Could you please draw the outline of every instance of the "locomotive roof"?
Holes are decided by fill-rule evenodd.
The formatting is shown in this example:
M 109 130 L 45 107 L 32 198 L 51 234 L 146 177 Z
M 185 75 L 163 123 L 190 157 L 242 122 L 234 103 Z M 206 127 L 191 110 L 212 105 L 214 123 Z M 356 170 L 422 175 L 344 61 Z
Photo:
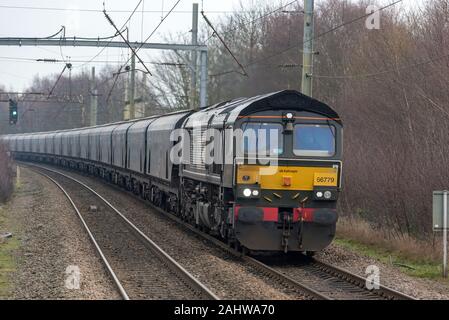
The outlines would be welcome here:
M 154 120 L 172 115 L 186 115 L 191 112 L 190 116 L 186 119 L 188 127 L 196 121 L 207 122 L 213 115 L 214 121 L 223 121 L 225 118 L 227 123 L 234 123 L 239 116 L 249 115 L 255 112 L 270 110 L 276 110 L 291 109 L 301 111 L 306 111 L 322 115 L 335 121 L 341 125 L 342 124 L 338 114 L 329 106 L 322 102 L 302 94 L 295 90 L 284 90 L 247 98 L 239 98 L 212 105 L 196 112 L 189 110 L 183 110 L 162 115 L 157 115 L 149 117 L 111 123 L 89 127 L 69 129 L 46 132 L 24 133 L 15 135 L 28 135 L 30 136 L 71 132 L 79 130 L 98 129 L 125 124 L 130 124 L 151 119 Z
M 187 127 L 192 126 L 195 121 L 206 122 L 213 116 L 219 122 L 225 119 L 228 124 L 235 122 L 239 116 L 245 116 L 257 112 L 269 110 L 279 110 L 290 109 L 300 111 L 305 111 L 319 114 L 335 121 L 341 125 L 342 123 L 337 113 L 328 105 L 294 90 L 285 90 L 256 96 L 248 98 L 240 98 L 219 103 L 208 107 L 192 114 L 188 119 Z

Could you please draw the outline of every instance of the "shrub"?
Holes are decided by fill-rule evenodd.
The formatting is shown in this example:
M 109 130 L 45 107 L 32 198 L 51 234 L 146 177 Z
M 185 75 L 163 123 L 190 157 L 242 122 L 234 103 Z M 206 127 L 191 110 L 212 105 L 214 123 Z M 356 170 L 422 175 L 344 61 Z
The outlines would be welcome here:
M 2 143 L 0 143 L 0 202 L 4 202 L 9 199 L 12 193 L 13 189 L 13 175 L 14 177 L 13 168 L 13 162 L 8 151 L 7 147 Z

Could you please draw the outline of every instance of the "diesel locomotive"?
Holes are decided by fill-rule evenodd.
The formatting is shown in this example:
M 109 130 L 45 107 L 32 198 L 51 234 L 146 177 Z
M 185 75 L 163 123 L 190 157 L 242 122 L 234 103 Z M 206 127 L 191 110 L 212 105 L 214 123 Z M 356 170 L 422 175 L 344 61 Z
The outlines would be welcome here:
M 337 113 L 326 104 L 291 89 L 247 98 L 241 98 L 219 103 L 197 111 L 183 111 L 157 116 L 85 128 L 39 133 L 8 135 L 3 137 L 15 159 L 38 161 L 70 168 L 101 177 L 112 183 L 120 185 L 165 210 L 237 247 L 255 252 L 266 251 L 302 251 L 311 254 L 328 246 L 334 237 L 338 215 L 336 207 L 341 187 L 342 171 L 342 123 Z

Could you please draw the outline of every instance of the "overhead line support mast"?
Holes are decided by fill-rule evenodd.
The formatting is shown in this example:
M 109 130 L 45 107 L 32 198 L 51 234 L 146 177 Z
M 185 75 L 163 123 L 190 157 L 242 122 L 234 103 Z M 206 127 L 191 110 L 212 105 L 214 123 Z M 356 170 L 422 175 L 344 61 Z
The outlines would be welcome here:
M 306 95 L 312 97 L 313 65 L 313 49 L 314 27 L 314 0 L 304 0 L 304 23 L 303 46 L 303 57 L 302 70 L 301 93 Z
M 53 46 L 57 47 L 61 46 L 80 47 L 99 47 L 122 48 L 128 48 L 128 43 L 119 41 L 87 40 L 79 40 L 75 38 L 50 39 L 28 38 L 18 38 L 0 37 L 0 46 Z M 199 107 L 203 108 L 207 106 L 207 83 L 208 79 L 207 75 L 208 65 L 208 49 L 206 45 L 196 44 L 177 44 L 155 43 L 129 42 L 134 48 L 148 49 L 167 50 L 199 52 L 200 56 L 199 62 L 200 82 L 199 90 L 200 92 Z M 196 67 L 194 62 L 192 67 Z

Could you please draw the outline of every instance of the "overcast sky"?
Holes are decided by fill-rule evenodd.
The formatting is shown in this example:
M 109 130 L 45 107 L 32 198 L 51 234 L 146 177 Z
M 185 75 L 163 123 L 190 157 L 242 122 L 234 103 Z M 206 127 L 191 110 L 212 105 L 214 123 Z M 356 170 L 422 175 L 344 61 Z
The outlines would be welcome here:
M 89 37 L 108 36 L 113 34 L 114 30 L 102 13 L 104 1 L 107 10 L 117 26 L 121 26 L 140 0 L 80 0 L 76 1 L 48 0 L 0 0 L 0 37 L 45 37 L 55 33 L 64 25 L 68 36 Z M 123 49 L 108 48 L 90 64 L 83 63 L 99 52 L 100 48 L 42 47 L 9 47 L 1 46 L 0 51 L 0 84 L 5 85 L 7 89 L 20 91 L 26 88 L 36 74 L 43 75 L 60 72 L 64 64 L 57 64 L 20 60 L 28 58 L 35 59 L 41 58 L 60 59 L 69 57 L 73 62 L 74 72 L 93 66 L 100 68 L 107 62 L 118 66 L 126 59 L 127 51 Z M 188 34 L 191 27 L 191 15 L 192 3 L 198 2 L 201 7 L 203 1 L 204 10 L 212 21 L 217 21 L 221 16 L 234 10 L 240 8 L 239 3 L 247 4 L 256 3 L 273 3 L 280 6 L 293 0 L 181 0 L 175 10 L 164 22 L 149 42 L 161 42 L 165 34 Z M 130 40 L 139 41 L 146 38 L 177 1 L 178 0 L 143 0 L 143 4 L 134 15 L 130 23 Z M 141 56 L 144 61 L 151 61 L 160 52 L 144 50 Z M 404 0 L 404 6 L 409 7 L 421 4 L 424 0 Z M 383 3 L 391 3 L 386 0 Z

